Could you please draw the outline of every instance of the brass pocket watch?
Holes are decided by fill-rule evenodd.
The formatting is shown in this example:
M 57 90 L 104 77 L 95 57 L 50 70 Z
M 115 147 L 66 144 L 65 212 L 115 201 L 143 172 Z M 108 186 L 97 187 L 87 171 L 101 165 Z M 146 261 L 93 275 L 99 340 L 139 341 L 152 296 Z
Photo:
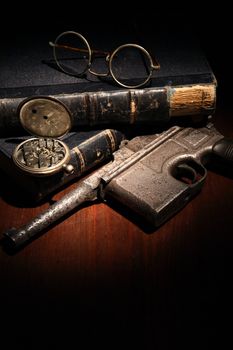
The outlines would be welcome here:
M 15 149 L 13 153 L 13 160 L 17 167 L 30 175 L 39 176 L 45 176 L 54 174 L 62 170 L 62 169 L 68 173 L 72 173 L 74 169 L 73 165 L 69 164 L 70 158 L 71 157 L 69 147 L 59 138 L 68 133 L 72 125 L 72 118 L 70 113 L 66 107 L 60 102 L 49 97 L 33 97 L 22 104 L 19 109 L 19 116 L 22 127 L 30 134 L 36 136 L 28 139 L 19 144 Z

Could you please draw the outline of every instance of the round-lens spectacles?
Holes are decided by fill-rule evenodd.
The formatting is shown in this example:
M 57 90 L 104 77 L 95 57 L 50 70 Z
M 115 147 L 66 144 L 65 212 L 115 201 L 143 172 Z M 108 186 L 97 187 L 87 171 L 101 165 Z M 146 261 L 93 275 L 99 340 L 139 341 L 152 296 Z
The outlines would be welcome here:
M 98 77 L 106 77 L 111 76 L 116 83 L 121 86 L 127 88 L 137 88 L 146 85 L 152 77 L 153 71 L 159 69 L 160 65 L 145 48 L 137 44 L 132 43 L 121 45 L 111 52 L 92 49 L 84 36 L 77 32 L 71 31 L 65 31 L 59 35 L 54 42 L 49 42 L 49 45 L 52 46 L 54 59 L 60 70 L 69 75 L 80 77 L 84 76 L 88 72 Z M 99 60 L 99 58 L 105 59 L 103 65 L 103 60 Z

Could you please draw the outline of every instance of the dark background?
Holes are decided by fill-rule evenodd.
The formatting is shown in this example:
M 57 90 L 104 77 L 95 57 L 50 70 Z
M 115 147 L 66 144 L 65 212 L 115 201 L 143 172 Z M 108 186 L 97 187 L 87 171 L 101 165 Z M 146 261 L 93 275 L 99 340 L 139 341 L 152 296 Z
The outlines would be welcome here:
M 62 236 L 62 228 L 39 240 L 17 255 L 9 256 L 2 252 L 0 299 L 2 324 L 0 342 L 28 346 L 32 349 L 49 346 L 56 349 L 59 345 L 70 350 L 73 342 L 75 348 L 139 349 L 169 349 L 176 347 L 207 349 L 217 346 L 225 349 L 225 343 L 231 342 L 232 262 L 232 179 L 227 179 L 210 173 L 204 192 L 156 235 L 148 237 L 134 227 L 130 220 L 103 205 L 89 208 L 73 221 L 67 221 L 65 232 L 68 238 Z M 80 28 L 80 33 L 90 29 L 96 33 L 105 31 L 110 35 L 125 31 L 130 23 L 142 24 L 150 28 L 153 33 L 176 31 L 178 36 L 182 30 L 197 36 L 218 80 L 217 104 L 218 118 L 224 117 L 223 130 L 232 132 L 231 101 L 232 62 L 230 53 L 231 39 L 231 11 L 223 3 L 216 5 L 195 2 L 183 4 L 155 4 L 153 9 L 145 2 L 139 5 L 122 3 L 92 4 L 69 3 L 57 4 L 50 9 L 42 2 L 28 6 L 12 5 L 2 10 L 2 15 L 6 17 L 7 25 L 1 24 L 1 45 L 20 45 L 21 39 L 33 38 L 40 33 Z M 7 220 L 6 228 L 17 210 L 25 214 L 25 222 L 36 210 L 26 213 L 25 209 L 12 207 L 10 202 L 0 208 L 7 208 L 8 212 L 1 211 L 1 220 Z M 78 230 L 89 225 L 89 238 L 79 237 L 79 243 L 69 234 L 76 224 Z M 103 219 L 103 210 L 107 221 L 106 231 L 99 231 L 91 224 L 94 214 Z M 106 227 L 96 221 L 97 228 Z M 12 17 L 13 6 L 16 18 Z
M 6 25 L 2 21 L 0 25 L 1 35 L 1 43 L 9 45 L 20 45 L 21 41 L 32 39 L 48 31 L 57 35 L 59 33 L 64 30 L 76 30 L 82 33 L 91 32 L 96 36 L 103 34 L 110 37 L 116 34 L 122 33 L 122 38 L 128 30 L 136 25 L 150 28 L 154 36 L 164 33 L 176 32 L 178 34 L 185 31 L 189 35 L 193 35 L 198 38 L 216 75 L 219 87 L 218 91 L 219 101 L 229 102 L 229 88 L 232 77 L 232 63 L 230 51 L 231 45 L 231 33 L 232 13 L 228 4 L 223 1 L 214 4 L 210 2 L 203 1 L 183 2 L 154 2 L 153 6 L 146 2 L 135 3 L 122 1 L 102 3 L 96 2 L 92 4 L 88 4 L 84 1 L 76 3 L 76 2 L 65 3 L 61 5 L 55 4 L 48 7 L 46 2 L 42 2 L 28 6 L 22 4 L 18 5 L 14 5 L 14 19 L 11 14 L 12 12 L 11 5 L 4 4 L 2 13 L 6 16 Z

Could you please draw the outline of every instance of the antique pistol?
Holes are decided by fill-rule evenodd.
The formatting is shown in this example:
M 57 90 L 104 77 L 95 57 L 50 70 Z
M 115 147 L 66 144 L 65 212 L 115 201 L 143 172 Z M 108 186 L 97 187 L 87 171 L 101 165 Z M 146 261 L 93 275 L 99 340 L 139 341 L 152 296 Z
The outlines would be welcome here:
M 119 150 L 114 153 L 114 159 L 80 182 L 75 189 L 70 192 L 46 210 L 19 229 L 12 228 L 5 232 L 5 237 L 13 247 L 17 247 L 26 242 L 60 218 L 84 202 L 94 200 L 98 198 L 107 200 L 109 196 L 118 200 L 139 214 L 155 226 L 159 226 L 188 203 L 191 198 L 200 190 L 205 180 L 207 172 L 204 166 L 210 158 L 225 160 L 233 164 L 233 144 L 232 140 L 225 139 L 214 127 L 212 123 L 208 123 L 206 127 L 196 128 L 175 126 L 159 134 L 147 136 L 138 136 L 129 141 L 123 140 Z

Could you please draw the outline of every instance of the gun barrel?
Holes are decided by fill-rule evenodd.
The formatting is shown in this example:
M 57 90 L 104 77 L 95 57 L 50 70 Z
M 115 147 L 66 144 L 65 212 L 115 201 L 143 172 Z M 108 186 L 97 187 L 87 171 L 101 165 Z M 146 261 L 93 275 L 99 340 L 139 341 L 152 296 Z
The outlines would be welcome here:
M 6 241 L 11 247 L 16 248 L 24 244 L 35 236 L 40 232 L 74 209 L 76 207 L 87 201 L 93 200 L 97 198 L 97 191 L 83 181 L 82 183 L 78 185 L 75 189 L 67 194 L 60 200 L 56 202 L 47 209 L 31 220 L 30 222 L 18 229 L 12 228 L 5 232 L 4 234 Z

